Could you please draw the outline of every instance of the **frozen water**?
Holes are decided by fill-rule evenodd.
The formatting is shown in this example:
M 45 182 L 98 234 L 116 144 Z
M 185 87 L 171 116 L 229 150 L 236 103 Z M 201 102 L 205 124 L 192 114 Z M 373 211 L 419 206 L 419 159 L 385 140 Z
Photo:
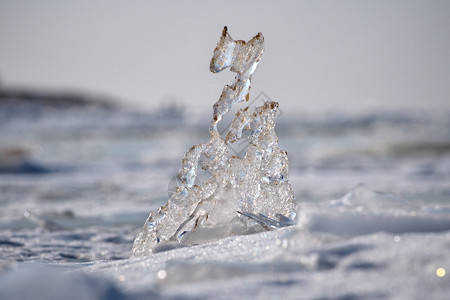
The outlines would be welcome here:
M 140 124 L 131 123 L 112 132 L 110 127 L 95 130 L 77 127 L 70 127 L 84 138 L 68 135 L 67 130 L 57 126 L 53 135 L 39 123 L 27 131 L 14 127 L 0 127 L 3 146 L 19 138 L 43 146 L 44 154 L 35 158 L 39 164 L 59 167 L 62 163 L 75 166 L 74 171 L 48 173 L 44 176 L 0 174 L 1 200 L 0 220 L 0 299 L 18 299 L 30 297 L 37 299 L 59 299 L 69 290 L 77 290 L 80 297 L 102 299 L 147 299 L 151 298 L 184 299 L 212 298 L 217 299 L 447 299 L 449 294 L 450 246 L 450 154 L 442 150 L 449 135 L 448 117 L 438 119 L 434 114 L 430 122 L 405 112 L 391 121 L 374 114 L 376 126 L 366 128 L 365 121 L 353 121 L 342 130 L 338 121 L 312 119 L 303 125 L 304 118 L 285 125 L 277 124 L 277 132 L 290 152 L 290 180 L 301 202 L 297 225 L 250 235 L 231 236 L 214 242 L 157 253 L 151 256 L 129 259 L 130 246 L 146 215 L 138 210 L 152 210 L 164 204 L 165 187 L 180 151 L 190 143 L 188 136 L 201 132 L 201 127 L 181 126 L 168 134 L 150 138 L 141 132 L 153 132 Z M 389 150 L 407 142 L 412 146 L 402 152 Z M 363 185 L 354 186 L 360 181 L 376 189 L 393 193 L 377 192 Z M 258 214 L 247 212 L 248 216 L 262 221 Z
M 247 43 L 241 40 L 234 41 L 228 33 L 227 27 L 224 27 L 220 41 L 214 51 L 213 57 L 210 64 L 210 71 L 214 73 L 220 72 L 229 67 L 231 71 L 237 73 L 235 81 L 231 86 L 226 85 L 223 90 L 219 100 L 213 106 L 214 112 L 211 124 L 211 130 L 217 130 L 217 124 L 230 109 L 233 104 L 249 99 L 249 92 L 251 85 L 251 78 L 260 60 L 264 50 L 264 38 L 260 32 Z
M 13 99 L 9 105 L 18 110 L 11 110 L 0 103 L 0 148 L 5 150 L 0 157 L 0 170 L 0 299 L 52 299 L 71 298 L 96 299 L 343 299 L 448 299 L 450 260 L 450 115 L 448 111 L 411 110 L 367 111 L 361 115 L 338 112 L 318 115 L 286 111 L 277 123 L 280 148 L 289 150 L 289 180 L 300 203 L 296 225 L 249 235 L 236 235 L 199 245 L 164 251 L 184 245 L 178 242 L 159 245 L 153 255 L 129 259 L 132 242 L 148 214 L 167 202 L 167 183 L 179 167 L 179 155 L 191 145 L 193 140 L 208 141 L 210 136 L 205 119 L 181 118 L 175 115 L 163 117 L 159 114 L 118 110 L 64 109 L 58 110 L 45 106 L 22 110 L 20 101 Z M 257 212 L 239 210 L 241 220 L 253 220 L 256 227 L 276 228 L 290 222 L 278 216 L 268 217 Z M 206 157 L 201 153 L 193 187 L 205 182 L 201 167 Z M 36 173 L 12 159 L 18 153 L 21 159 L 48 171 Z M 231 142 L 233 133 L 239 136 L 239 130 L 232 130 L 227 142 L 227 134 L 221 136 L 227 148 L 235 147 L 243 141 Z M 250 115 L 255 110 L 249 109 L 240 116 Z M 219 130 L 227 118 L 219 122 Z M 239 129 L 241 121 L 232 127 Z
M 264 48 L 264 38 L 260 32 L 248 42 L 234 41 L 229 35 L 225 27 L 210 64 L 210 70 L 215 73 L 230 67 L 237 75 L 233 84 L 225 86 L 219 99 L 213 106 L 214 110 L 210 131 L 210 140 L 205 143 L 192 146 L 186 153 L 182 161 L 182 166 L 178 174 L 181 184 L 173 194 L 166 205 L 151 213 L 135 240 L 132 251 L 132 256 L 137 257 L 174 247 L 199 244 L 212 241 L 232 235 L 247 234 L 274 229 L 293 224 L 296 216 L 296 205 L 294 193 L 288 180 L 288 160 L 287 153 L 278 147 L 278 138 L 275 132 L 275 117 L 278 103 L 268 101 L 253 110 L 248 107 L 237 112 L 225 137 L 221 136 L 217 129 L 217 124 L 235 103 L 249 99 L 250 80 L 261 58 Z M 250 131 L 249 144 L 244 158 L 229 155 L 227 145 L 236 142 L 242 138 L 242 133 L 246 130 Z M 210 174 L 210 178 L 195 184 L 199 166 Z

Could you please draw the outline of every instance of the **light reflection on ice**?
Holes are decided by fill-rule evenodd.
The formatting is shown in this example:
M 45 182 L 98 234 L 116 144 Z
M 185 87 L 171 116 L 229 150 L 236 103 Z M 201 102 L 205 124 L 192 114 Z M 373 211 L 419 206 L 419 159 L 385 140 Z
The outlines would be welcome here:
M 233 40 L 225 27 L 210 64 L 210 70 L 215 73 L 219 72 L 229 67 L 231 71 L 237 73 L 234 84 L 224 86 L 220 99 L 213 105 L 213 115 L 210 128 L 210 141 L 193 146 L 185 153 L 178 176 L 182 184 L 177 187 L 166 205 L 151 213 L 141 231 L 136 237 L 132 251 L 132 257 L 148 255 L 155 251 L 182 245 L 194 245 L 212 241 L 229 236 L 276 229 L 294 224 L 296 216 L 296 205 L 294 193 L 288 180 L 288 160 L 287 153 L 278 147 L 278 138 L 275 132 L 275 119 L 278 102 L 265 102 L 263 106 L 252 109 L 248 107 L 238 110 L 224 138 L 217 130 L 217 124 L 234 104 L 249 99 L 250 81 L 264 51 L 264 39 L 261 32 L 247 42 Z M 230 156 L 227 145 L 243 139 L 243 131 L 249 131 L 249 144 L 244 157 Z M 196 184 L 200 167 L 212 176 Z
M 437 269 L 436 270 L 436 275 L 439 277 L 444 277 L 446 273 L 446 270 L 444 268 L 440 267 Z

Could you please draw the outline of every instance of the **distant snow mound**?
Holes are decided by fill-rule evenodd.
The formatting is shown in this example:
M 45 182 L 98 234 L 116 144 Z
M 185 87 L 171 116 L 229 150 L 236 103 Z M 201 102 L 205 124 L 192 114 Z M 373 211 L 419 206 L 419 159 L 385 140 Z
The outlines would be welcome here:
M 402 199 L 386 193 L 375 192 L 361 183 L 340 199 L 312 205 L 305 204 L 301 206 L 299 217 L 299 228 L 313 232 L 324 232 L 344 236 L 355 236 L 369 234 L 377 232 L 385 232 L 397 234 L 411 232 L 437 232 L 450 230 L 450 206 L 440 206 L 438 211 L 433 210 L 433 208 L 428 206 L 415 206 Z

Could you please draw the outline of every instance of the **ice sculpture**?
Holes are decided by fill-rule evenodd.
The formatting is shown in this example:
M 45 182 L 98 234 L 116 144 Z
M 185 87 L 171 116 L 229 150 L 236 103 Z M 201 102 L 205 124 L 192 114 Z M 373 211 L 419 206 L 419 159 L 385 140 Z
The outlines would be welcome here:
M 249 99 L 249 94 L 251 78 L 260 60 L 264 50 L 264 39 L 261 32 L 247 42 L 233 40 L 225 27 L 213 55 L 209 69 L 215 74 L 229 67 L 231 71 L 237 73 L 234 84 L 225 86 L 219 100 L 213 105 L 213 116 L 210 128 L 210 140 L 205 143 L 192 146 L 185 154 L 178 176 L 181 183 L 165 205 L 155 211 L 151 212 L 142 229 L 135 239 L 131 256 L 138 257 L 179 246 L 200 244 L 233 235 L 247 234 L 274 229 L 294 224 L 296 216 L 296 203 L 293 191 L 288 181 L 288 158 L 286 152 L 279 149 L 274 120 L 278 106 L 278 102 L 267 102 L 262 106 L 252 110 L 247 107 L 237 112 L 226 135 L 222 136 L 217 129 L 217 125 L 233 104 Z M 229 155 L 228 145 L 241 139 L 244 130 L 250 131 L 248 148 L 243 158 Z M 198 182 L 197 175 L 199 166 L 212 175 L 202 182 Z

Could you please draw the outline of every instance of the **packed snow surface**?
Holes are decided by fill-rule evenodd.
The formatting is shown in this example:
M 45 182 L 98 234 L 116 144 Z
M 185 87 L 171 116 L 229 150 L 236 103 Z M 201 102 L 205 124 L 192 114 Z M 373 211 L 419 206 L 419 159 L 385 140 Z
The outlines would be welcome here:
M 358 186 L 340 199 L 300 207 L 299 224 L 273 231 L 225 238 L 212 243 L 170 250 L 143 257 L 113 261 L 98 261 L 85 264 L 79 263 L 54 263 L 46 266 L 35 263 L 5 266 L 0 282 L 0 299 L 25 298 L 30 295 L 41 295 L 43 299 L 57 299 L 68 290 L 80 292 L 84 299 L 145 299 L 149 297 L 199 299 L 205 298 L 224 299 L 257 298 L 270 299 L 282 297 L 288 299 L 391 299 L 447 299 L 449 290 L 448 272 L 450 259 L 450 207 L 413 207 L 388 195 L 377 193 L 363 186 Z

